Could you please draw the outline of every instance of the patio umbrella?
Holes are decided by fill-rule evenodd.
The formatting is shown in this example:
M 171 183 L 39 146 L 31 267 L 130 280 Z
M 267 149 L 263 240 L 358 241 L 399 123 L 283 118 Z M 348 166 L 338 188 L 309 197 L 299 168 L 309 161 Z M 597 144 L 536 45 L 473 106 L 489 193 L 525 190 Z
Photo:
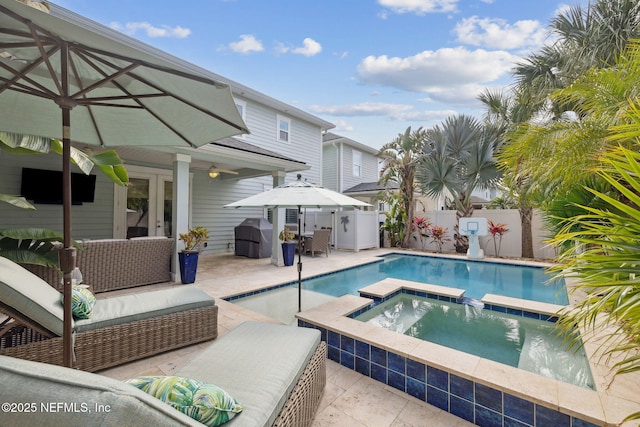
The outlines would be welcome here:
M 298 208 L 298 260 L 297 266 L 298 274 L 298 311 L 301 311 L 302 270 L 301 251 L 301 208 L 344 207 L 359 207 L 372 206 L 367 203 L 331 190 L 303 181 L 299 173 L 296 181 L 279 186 L 275 188 L 226 205 L 224 207 L 231 207 L 292 208 Z
M 12 0 L 3 0 L 0 9 L 0 131 L 55 138 L 63 140 L 63 198 L 64 248 L 60 260 L 64 276 L 64 365 L 72 365 L 71 318 L 71 272 L 75 266 L 75 253 L 71 243 L 71 192 L 70 153 L 71 141 L 103 146 L 201 146 L 220 138 L 248 132 L 227 85 L 207 78 L 205 71 L 115 31 L 47 2 L 50 8 L 47 12 Z

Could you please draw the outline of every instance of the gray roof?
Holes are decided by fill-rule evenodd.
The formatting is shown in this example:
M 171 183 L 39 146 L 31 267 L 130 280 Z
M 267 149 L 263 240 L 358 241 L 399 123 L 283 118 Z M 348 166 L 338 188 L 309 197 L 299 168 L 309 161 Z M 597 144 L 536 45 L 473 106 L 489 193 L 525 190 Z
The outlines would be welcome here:
M 323 140 L 323 145 L 327 145 L 337 141 L 350 145 L 359 149 L 370 153 L 371 154 L 376 155 L 379 150 L 377 149 L 349 138 L 338 135 L 331 132 L 326 132 L 322 134 Z
M 224 147 L 266 156 L 275 158 L 299 163 L 304 164 L 302 161 L 290 158 L 283 155 L 248 143 L 231 137 L 227 137 L 216 141 L 210 144 Z
M 376 192 L 384 190 L 394 190 L 399 189 L 399 185 L 394 182 L 390 182 L 385 185 L 377 182 L 368 182 L 366 183 L 361 183 L 354 186 L 348 189 L 343 191 L 343 193 L 353 193 L 372 192 Z

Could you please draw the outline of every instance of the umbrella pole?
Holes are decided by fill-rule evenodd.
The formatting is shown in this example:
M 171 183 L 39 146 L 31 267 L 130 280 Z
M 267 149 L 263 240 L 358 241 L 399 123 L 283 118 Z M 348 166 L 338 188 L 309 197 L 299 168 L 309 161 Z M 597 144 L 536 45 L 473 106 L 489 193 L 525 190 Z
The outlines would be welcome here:
M 301 312 L 302 296 L 301 298 L 302 283 L 301 279 L 302 267 L 301 255 L 302 249 L 302 241 L 301 218 L 301 207 L 299 204 L 298 209 L 298 262 L 297 266 L 298 272 L 298 312 Z
M 71 219 L 72 196 L 71 191 L 71 112 L 72 104 L 64 102 L 68 95 L 68 45 L 64 42 L 61 46 L 61 78 L 63 98 L 58 102 L 62 110 L 63 160 L 63 249 L 60 253 L 60 264 L 63 274 L 63 363 L 65 367 L 72 367 L 73 361 L 72 316 L 72 285 L 71 274 L 75 267 L 75 249 L 72 244 Z
M 72 354 L 73 350 L 72 335 L 72 291 L 71 274 L 75 266 L 75 250 L 72 245 L 71 240 L 71 185 L 70 162 L 70 141 L 66 136 L 63 140 L 63 218 L 64 240 L 64 248 L 60 255 L 60 265 L 63 273 L 63 362 L 65 367 L 72 367 Z M 70 110 L 63 108 L 63 116 L 70 116 Z

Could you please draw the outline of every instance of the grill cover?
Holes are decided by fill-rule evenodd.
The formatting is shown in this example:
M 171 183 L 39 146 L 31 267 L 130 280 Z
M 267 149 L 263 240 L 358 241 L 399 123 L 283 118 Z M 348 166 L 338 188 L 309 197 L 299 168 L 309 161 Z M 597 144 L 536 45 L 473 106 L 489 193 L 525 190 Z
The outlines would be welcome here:
M 272 226 L 265 218 L 247 218 L 240 224 L 234 228 L 235 238 L 235 255 L 244 256 L 251 258 L 264 258 L 271 257 L 272 253 Z

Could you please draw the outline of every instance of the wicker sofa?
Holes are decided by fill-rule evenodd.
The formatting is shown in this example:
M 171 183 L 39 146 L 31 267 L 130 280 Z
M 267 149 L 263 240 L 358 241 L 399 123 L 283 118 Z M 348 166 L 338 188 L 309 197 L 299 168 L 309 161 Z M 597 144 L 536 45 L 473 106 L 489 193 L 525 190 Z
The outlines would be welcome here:
M 91 240 L 82 242 L 83 250 L 78 250 L 76 263 L 83 276 L 83 282 L 92 286 L 92 290 L 96 293 L 116 290 L 151 284 L 172 281 L 170 267 L 174 239 L 162 237 L 139 237 L 128 239 L 115 239 Z M 61 274 L 58 270 L 34 265 L 23 265 L 27 269 L 43 279 L 57 290 L 62 291 Z
M 195 286 L 177 285 L 171 288 L 150 292 L 145 292 L 97 300 L 93 310 L 93 316 L 89 319 L 73 321 L 75 368 L 88 371 L 95 371 L 185 346 L 216 338 L 218 334 L 217 323 L 218 308 L 213 299 Z M 59 292 L 44 281 L 12 261 L 0 257 L 0 354 L 24 359 L 61 365 L 63 350 L 63 311 Z
M 278 426 L 304 427 L 310 425 L 323 393 L 326 381 L 326 343 L 320 341 L 319 330 L 253 322 L 246 322 L 231 331 L 178 371 L 176 375 L 214 384 L 225 390 L 243 406 L 243 411 L 223 425 L 231 427 L 255 427 Z M 6 411 L 2 420 L 9 425 L 40 425 L 45 423 L 50 426 L 118 425 L 137 426 L 159 425 L 192 426 L 200 425 L 167 405 L 122 382 L 90 373 L 0 356 L 0 383 L 13 385 L 0 388 L 0 400 L 11 405 L 35 404 L 39 410 L 41 402 L 72 402 L 85 405 L 93 411 L 58 411 L 54 413 Z M 110 411 L 94 411 L 97 405 L 110 407 Z

